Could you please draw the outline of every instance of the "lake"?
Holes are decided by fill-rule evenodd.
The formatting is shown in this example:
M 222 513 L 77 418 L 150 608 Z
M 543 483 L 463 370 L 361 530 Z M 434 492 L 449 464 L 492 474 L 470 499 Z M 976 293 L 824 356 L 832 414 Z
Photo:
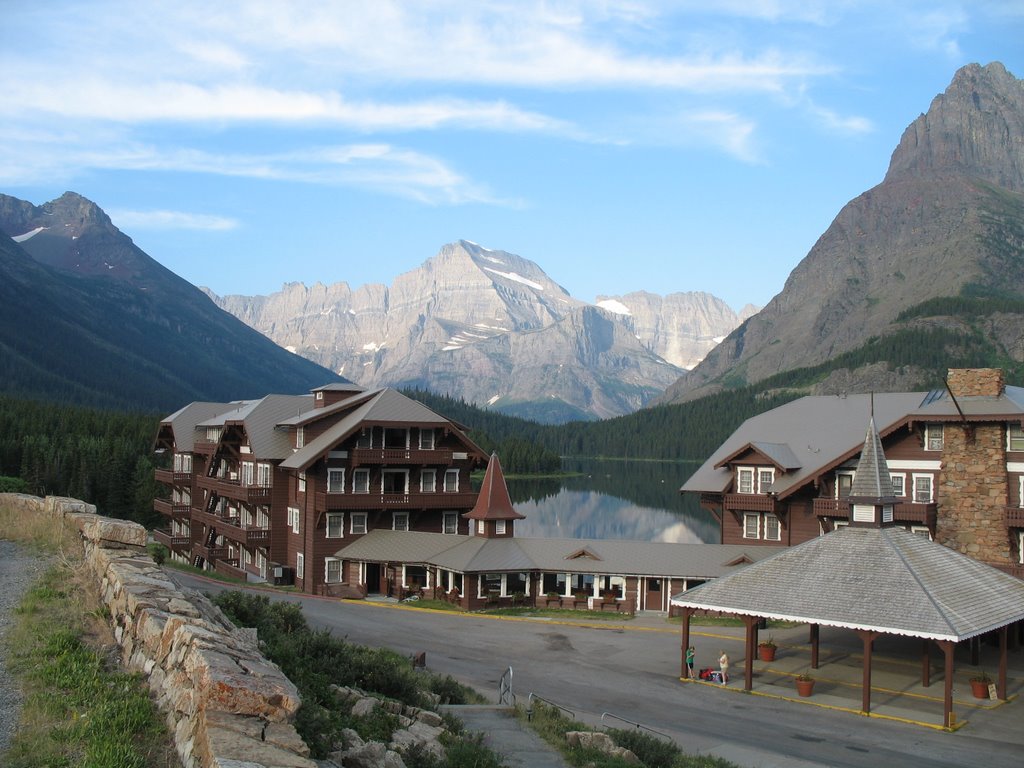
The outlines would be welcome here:
M 563 470 L 580 474 L 569 477 L 552 479 L 507 479 L 507 485 L 516 510 L 525 515 L 527 519 L 516 522 L 516 536 L 526 538 L 624 539 L 681 543 L 719 543 L 721 530 L 710 513 L 700 508 L 696 496 L 679 494 L 679 488 L 700 464 L 692 462 L 675 462 L 563 459 Z

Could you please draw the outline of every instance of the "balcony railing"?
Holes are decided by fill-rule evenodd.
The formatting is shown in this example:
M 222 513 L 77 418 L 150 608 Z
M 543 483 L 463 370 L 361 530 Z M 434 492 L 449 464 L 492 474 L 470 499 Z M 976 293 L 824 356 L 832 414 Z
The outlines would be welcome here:
M 321 510 L 343 510 L 352 509 L 357 510 L 402 508 L 417 509 L 471 509 L 475 504 L 479 495 L 471 492 L 448 493 L 442 492 L 430 493 L 384 494 L 379 492 L 367 493 L 336 493 L 316 492 L 316 509 Z
M 1012 506 L 1008 506 L 1004 508 L 1005 512 L 1005 518 L 1007 527 L 1016 528 L 1024 528 L 1024 508 Z
M 189 519 L 191 508 L 189 504 L 180 502 L 174 502 L 164 499 L 154 499 L 154 510 L 160 514 L 180 520 Z
M 228 551 L 228 547 L 210 547 L 203 545 L 194 545 L 193 548 L 195 554 L 202 556 L 206 560 L 211 562 L 219 559 L 223 559 L 227 557 Z
M 171 469 L 162 469 L 155 469 L 155 479 L 159 482 L 169 485 L 176 484 L 181 485 L 190 483 L 192 476 L 191 472 L 172 471 Z
M 271 496 L 272 488 L 267 486 L 251 485 L 242 485 L 240 481 L 225 478 L 201 476 L 197 482 L 199 487 L 216 493 L 225 497 L 249 503 L 269 503 Z
M 1016 564 L 1009 565 L 990 563 L 989 564 L 1006 573 L 1019 579 L 1024 579 L 1024 565 Z
M 237 519 L 232 517 L 231 521 L 224 520 L 225 524 L 219 525 L 216 529 L 218 533 L 234 541 L 244 545 L 252 544 L 261 545 L 267 544 L 270 540 L 270 528 L 248 527 L 243 527 L 237 524 Z
M 897 502 L 893 508 L 893 520 L 901 522 L 917 523 L 931 525 L 935 520 L 937 507 L 935 503 Z M 819 517 L 842 517 L 849 518 L 851 514 L 849 499 L 814 498 L 813 503 L 813 513 Z
M 409 464 L 424 465 L 451 465 L 453 461 L 453 452 L 449 449 L 361 448 L 356 448 L 351 451 L 353 466 L 368 465 Z
M 181 553 L 187 553 L 191 546 L 191 541 L 189 536 L 177 536 L 173 535 L 168 531 L 157 529 L 152 532 L 154 540 L 174 551 Z
M 735 494 L 726 494 L 724 498 L 724 509 L 729 510 L 760 512 L 776 512 L 777 501 L 775 497 L 764 494 Z

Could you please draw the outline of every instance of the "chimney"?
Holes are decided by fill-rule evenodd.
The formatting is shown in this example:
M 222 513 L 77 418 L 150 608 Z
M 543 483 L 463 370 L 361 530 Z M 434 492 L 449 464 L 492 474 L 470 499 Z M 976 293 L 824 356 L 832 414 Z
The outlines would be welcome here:
M 1002 369 L 996 368 L 977 368 L 973 369 L 948 369 L 947 384 L 954 397 L 997 397 L 1003 394 L 1005 388 L 1004 375 Z

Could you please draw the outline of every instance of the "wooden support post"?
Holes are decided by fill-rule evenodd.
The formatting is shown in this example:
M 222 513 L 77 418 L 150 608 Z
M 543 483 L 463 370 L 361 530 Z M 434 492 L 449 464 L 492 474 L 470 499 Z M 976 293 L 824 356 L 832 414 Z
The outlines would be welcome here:
M 1008 629 L 1005 625 L 999 629 L 999 666 L 997 678 L 997 697 L 1004 702 L 1007 698 L 1007 661 L 1008 639 Z
M 922 677 L 921 681 L 923 687 L 930 687 L 930 641 L 926 639 L 922 639 Z
M 865 630 L 861 630 L 857 632 L 861 637 L 863 645 L 863 665 L 862 686 L 862 711 L 866 714 L 870 713 L 871 685 L 871 674 L 873 642 L 879 633 Z
M 816 624 L 810 624 L 810 631 L 811 659 L 811 669 L 819 669 L 819 649 L 820 625 Z
M 760 617 L 748 616 L 742 616 L 746 628 L 745 637 L 746 641 L 744 690 L 749 692 L 752 688 L 752 678 L 753 660 L 756 654 L 757 644 L 757 625 L 760 620 Z
M 976 667 L 980 664 L 980 637 L 974 637 L 969 640 L 970 658 L 970 664 Z
M 681 657 L 680 678 L 687 678 L 686 657 L 686 653 L 690 643 L 690 619 L 694 609 L 688 607 L 683 608 L 681 631 Z
M 952 712 L 954 660 L 954 652 L 955 644 L 951 641 L 937 641 L 940 648 L 944 652 L 945 662 L 944 667 L 945 671 L 944 692 L 944 713 L 943 726 L 948 729 L 951 724 Z

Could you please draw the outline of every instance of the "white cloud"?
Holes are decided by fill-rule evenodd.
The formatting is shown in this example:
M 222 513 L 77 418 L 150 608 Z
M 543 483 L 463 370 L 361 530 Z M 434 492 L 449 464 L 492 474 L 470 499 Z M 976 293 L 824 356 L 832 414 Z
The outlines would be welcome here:
M 113 222 L 121 229 L 156 229 L 160 230 L 181 229 L 219 231 L 235 229 L 238 225 L 238 221 L 232 218 L 208 214 L 163 210 L 141 211 L 122 209 L 114 209 L 108 212 Z

